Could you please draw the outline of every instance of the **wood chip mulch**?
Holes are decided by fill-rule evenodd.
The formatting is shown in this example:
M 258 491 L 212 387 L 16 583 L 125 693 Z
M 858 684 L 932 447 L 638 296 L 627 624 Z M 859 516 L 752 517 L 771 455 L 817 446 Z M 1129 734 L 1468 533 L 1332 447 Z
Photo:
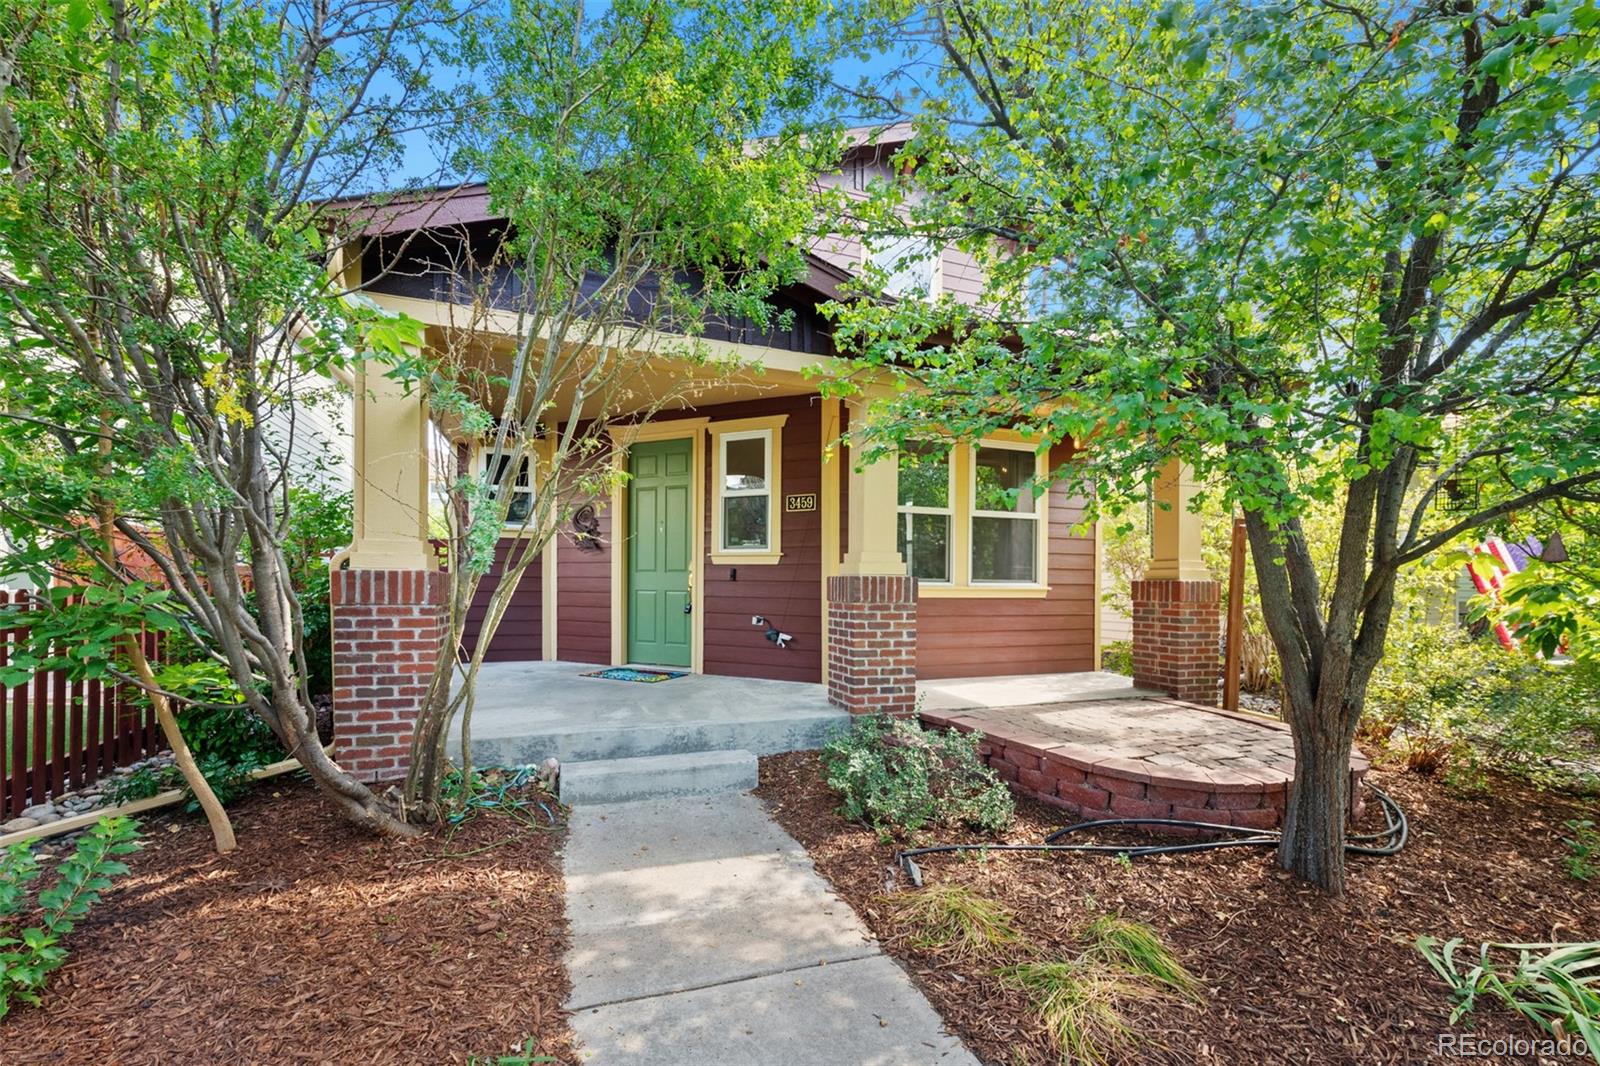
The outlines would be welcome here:
M 529 831 L 504 816 L 478 815 L 447 841 L 440 834 L 413 841 L 378 840 L 341 819 L 307 782 L 277 782 L 257 789 L 231 809 L 240 847 L 228 856 L 215 855 L 204 823 L 177 814 L 145 820 L 146 847 L 68 942 L 72 958 L 54 977 L 41 1007 L 18 1006 L 0 1025 L 0 1062 L 98 1064 L 255 1063 L 465 1063 L 472 1054 L 490 1060 L 533 1037 L 536 1053 L 576 1062 L 563 1010 L 569 984 L 562 960 L 567 937 L 559 851 L 565 831 Z
M 1600 888 L 1573 880 L 1563 869 L 1565 820 L 1596 816 L 1596 804 L 1535 791 L 1512 781 L 1497 781 L 1489 798 L 1462 798 L 1417 775 L 1374 770 L 1371 777 L 1407 810 L 1413 830 L 1408 848 L 1396 857 L 1352 860 L 1347 897 L 1331 901 L 1278 869 L 1270 851 L 1240 850 L 1138 860 L 1130 866 L 1084 856 L 929 856 L 920 861 L 927 883 L 960 883 L 1012 909 L 1029 945 L 1002 958 L 961 961 L 910 946 L 881 903 L 895 848 L 836 814 L 837 799 L 822 783 L 815 752 L 762 758 L 760 797 L 917 982 L 954 1031 L 983 1061 L 1003 1064 L 1054 1063 L 1059 1058 L 1022 998 L 1002 988 L 993 970 L 1023 956 L 1072 958 L 1076 932 L 1089 917 L 1110 911 L 1151 924 L 1207 987 L 1203 1005 L 1168 999 L 1130 1003 L 1125 1010 L 1142 1040 L 1112 1056 L 1119 1063 L 1245 1063 L 1394 1064 L 1456 1060 L 1439 1054 L 1438 1035 L 1451 1031 L 1449 993 L 1411 946 L 1418 934 L 1464 937 L 1474 952 L 1478 942 L 1600 939 Z M 1539 1030 L 1504 1008 L 1484 1007 L 1452 1031 L 1487 1040 L 1541 1038 Z M 1071 819 L 1062 812 L 1025 800 L 1007 840 L 1034 842 Z M 1478 1055 L 1474 1062 L 1581 1061 L 1529 1054 Z M 1373 802 L 1367 828 L 1379 828 Z M 963 840 L 956 833 L 923 843 Z

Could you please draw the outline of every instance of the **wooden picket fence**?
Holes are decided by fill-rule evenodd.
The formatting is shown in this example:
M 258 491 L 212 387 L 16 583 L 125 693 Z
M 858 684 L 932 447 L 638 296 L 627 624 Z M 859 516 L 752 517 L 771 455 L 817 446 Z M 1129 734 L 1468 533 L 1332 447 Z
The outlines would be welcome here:
M 0 690 L 0 720 L 4 725 L 4 745 L 0 752 L 0 820 L 14 818 L 24 809 L 59 793 L 88 786 L 118 767 L 134 763 L 159 751 L 166 745 L 153 711 L 132 699 L 128 686 L 101 680 L 72 681 L 64 671 L 40 671 L 28 682 Z M 21 631 L 0 628 L 0 665 L 5 665 Z M 37 602 L 30 593 L 0 590 L 0 606 L 15 604 L 31 607 Z M 154 661 L 160 649 L 156 634 L 143 636 L 146 654 Z

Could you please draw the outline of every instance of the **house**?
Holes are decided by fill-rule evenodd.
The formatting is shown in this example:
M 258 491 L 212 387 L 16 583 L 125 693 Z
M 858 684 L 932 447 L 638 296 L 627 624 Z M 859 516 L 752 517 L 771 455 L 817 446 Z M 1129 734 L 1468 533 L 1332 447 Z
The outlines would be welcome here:
M 807 275 L 772 297 L 790 320 L 763 335 L 718 324 L 707 327 L 704 342 L 752 373 L 722 379 L 687 403 L 614 431 L 614 457 L 630 477 L 594 506 L 586 536 L 565 529 L 523 580 L 487 658 L 637 665 L 825 685 L 829 700 L 853 712 L 912 710 L 917 679 L 1095 670 L 1099 662 L 1099 544 L 1095 529 L 1076 530 L 1084 503 L 1058 484 L 1040 499 L 1016 490 L 1074 458 L 1077 445 L 1065 442 L 1047 450 L 1010 431 L 951 447 L 926 445 L 865 466 L 855 462 L 840 436 L 869 415 L 872 395 L 846 401 L 821 396 L 816 375 L 837 360 L 827 320 L 818 312 L 868 255 L 898 264 L 891 284 L 977 298 L 983 282 L 974 259 L 952 247 L 920 259 L 839 236 L 809 251 Z M 347 568 L 335 576 L 335 617 L 351 620 L 336 648 L 336 713 L 341 721 L 377 724 L 341 733 L 341 760 L 371 777 L 393 773 L 409 732 L 397 710 L 422 696 L 438 639 L 440 582 L 428 541 L 429 415 L 423 403 L 374 371 L 360 375 L 355 413 L 355 535 Z M 1216 681 L 1217 588 L 1200 562 L 1198 520 L 1182 506 L 1191 487 L 1171 469 L 1157 483 L 1158 498 L 1176 506 L 1157 515 L 1156 554 L 1135 607 L 1141 683 L 1210 702 Z M 485 189 L 452 189 L 447 201 L 390 211 L 341 265 L 377 303 L 427 324 L 431 337 L 459 327 L 464 312 L 449 275 L 429 258 L 429 243 L 486 241 L 498 225 Z M 904 135 L 861 137 L 829 180 L 859 190 L 881 174 Z M 473 327 L 493 330 L 493 314 Z

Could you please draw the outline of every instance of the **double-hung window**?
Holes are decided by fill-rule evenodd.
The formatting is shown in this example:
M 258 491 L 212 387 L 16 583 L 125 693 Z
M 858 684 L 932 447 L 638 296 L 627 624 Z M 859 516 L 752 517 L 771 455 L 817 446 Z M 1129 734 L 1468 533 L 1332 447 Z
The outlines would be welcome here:
M 898 451 L 898 546 L 910 575 L 927 582 L 948 583 L 952 580 L 951 567 L 952 528 L 954 516 L 953 481 L 950 446 L 946 443 L 926 442 L 907 442 Z
M 782 430 L 787 414 L 712 422 L 708 427 L 712 437 L 712 562 L 731 565 L 775 564 L 781 559 L 782 474 Z
M 754 430 L 719 435 L 720 465 L 721 551 L 730 552 L 745 551 L 762 552 L 771 551 L 772 505 L 772 430 Z
M 485 473 L 490 500 L 498 501 L 502 492 L 509 492 L 510 496 L 504 525 L 520 527 L 526 524 L 532 513 L 534 498 L 531 457 L 524 456 L 518 464 L 515 479 L 508 479 L 512 456 L 485 448 L 480 457 L 481 468 Z
M 1033 491 L 1039 462 L 1032 445 L 984 442 L 972 450 L 970 562 L 971 582 L 1031 584 L 1037 582 L 1041 509 Z

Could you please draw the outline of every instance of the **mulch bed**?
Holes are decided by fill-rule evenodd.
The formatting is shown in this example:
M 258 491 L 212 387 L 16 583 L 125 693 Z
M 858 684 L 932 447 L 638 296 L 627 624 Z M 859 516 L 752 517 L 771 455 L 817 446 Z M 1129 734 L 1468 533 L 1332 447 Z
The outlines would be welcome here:
M 1011 908 L 1033 951 L 1070 959 L 1076 930 L 1093 915 L 1111 911 L 1151 924 L 1208 988 L 1204 1005 L 1169 999 L 1133 1003 L 1126 1010 L 1143 1042 L 1113 1060 L 1130 1063 L 1411 1063 L 1436 1059 L 1438 1034 L 1451 1031 L 1449 993 L 1410 945 L 1419 934 L 1483 941 L 1585 940 L 1600 937 L 1600 891 L 1569 878 L 1562 865 L 1565 820 L 1595 816 L 1596 806 L 1499 780 L 1488 798 L 1462 798 L 1417 775 L 1373 770 L 1372 779 L 1400 802 L 1412 820 L 1411 843 L 1395 858 L 1352 860 L 1347 897 L 1332 901 L 1277 868 L 1269 851 L 1240 850 L 1140 860 L 1127 867 L 1107 859 L 1071 856 L 926 857 L 920 861 L 927 884 L 958 882 Z M 992 970 L 1018 957 L 962 962 L 909 946 L 881 903 L 895 848 L 836 814 L 837 798 L 822 784 L 815 752 L 764 757 L 758 795 L 913 977 L 955 1031 L 984 1061 L 1008 1064 L 1057 1062 L 1057 1055 L 1021 997 L 1002 988 Z M 1540 1032 L 1507 1009 L 1482 1007 L 1468 1032 L 1479 1038 L 1539 1038 Z M 1024 801 L 1008 840 L 1036 841 L 1071 817 L 1036 802 Z M 1479 1057 L 1489 1062 L 1546 1062 L 1531 1054 Z
M 0 1026 L 0 1061 L 7 1063 L 171 1064 L 176 1063 L 464 1063 L 471 1054 L 492 1059 L 533 1037 L 537 1052 L 576 1062 L 562 1006 L 570 986 L 561 960 L 567 938 L 559 850 L 565 832 L 527 830 L 503 815 L 477 815 L 448 841 L 440 834 L 413 841 L 379 840 L 343 821 L 307 782 L 277 782 L 259 788 L 231 809 L 240 848 L 218 857 L 203 822 L 176 814 L 146 819 L 146 847 L 70 939 L 71 961 L 56 974 L 41 1008 L 19 1007 Z

